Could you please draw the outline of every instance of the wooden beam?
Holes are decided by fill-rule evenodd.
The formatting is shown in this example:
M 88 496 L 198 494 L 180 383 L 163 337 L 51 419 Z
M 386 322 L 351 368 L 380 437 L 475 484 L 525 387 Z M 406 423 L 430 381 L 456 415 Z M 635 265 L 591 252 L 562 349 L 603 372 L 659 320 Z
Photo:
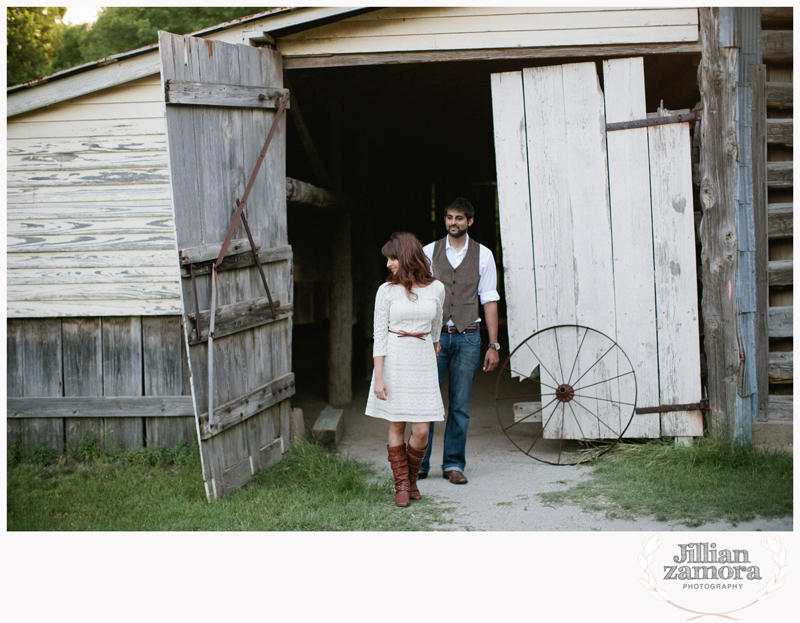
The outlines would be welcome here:
M 765 30 L 762 32 L 763 50 L 763 62 L 768 63 L 791 62 L 793 57 L 793 30 Z
M 755 251 L 754 255 L 755 297 L 754 337 L 755 351 L 755 368 L 758 409 L 757 420 L 765 420 L 767 415 L 768 379 L 767 353 L 769 349 L 767 319 L 767 311 L 769 299 L 767 268 L 768 257 L 767 216 L 767 188 L 765 170 L 767 162 L 767 116 L 765 87 L 766 83 L 766 66 L 762 64 L 750 66 L 751 98 L 751 147 L 754 233 Z
M 774 384 L 789 384 L 793 383 L 793 352 L 772 352 L 768 354 L 769 376 L 769 383 Z
M 793 146 L 793 119 L 767 119 L 767 142 L 770 144 L 777 144 Z
M 709 422 L 712 434 L 733 435 L 735 429 L 736 407 L 740 362 L 735 318 L 737 294 L 735 290 L 738 253 L 738 243 L 735 209 L 735 190 L 737 175 L 736 103 L 734 86 L 737 76 L 737 48 L 720 47 L 720 9 L 700 7 L 700 39 L 703 52 L 698 74 L 698 82 L 703 105 L 703 114 L 700 126 L 700 196 L 703 215 L 700 230 L 702 284 L 702 311 L 704 323 L 704 340 L 708 371 Z
M 793 7 L 789 6 L 787 7 L 762 7 L 761 12 L 761 23 L 762 27 L 767 26 L 779 26 L 786 25 L 791 26 L 793 21 Z
M 290 178 L 286 178 L 286 184 L 287 202 L 299 204 L 313 207 L 328 208 L 343 207 L 349 203 L 347 198 L 337 193 L 317 187 L 308 183 Z
M 283 246 L 263 249 L 258 252 L 259 261 L 263 264 L 288 260 L 292 260 L 293 255 L 291 245 L 285 245 Z M 252 252 L 249 250 L 243 253 L 234 255 L 227 255 L 223 260 L 218 269 L 218 272 L 247 267 L 255 265 L 255 261 Z M 194 274 L 197 276 L 211 273 L 211 265 L 215 262 L 216 256 L 214 258 L 195 266 Z M 191 271 L 187 265 L 181 265 L 181 277 L 186 278 L 191 278 Z
M 186 266 L 212 260 L 216 261 L 222 248 L 222 243 L 187 248 L 178 250 L 180 265 Z M 232 239 L 226 251 L 225 257 L 248 252 L 252 254 L 250 244 L 247 238 Z M 260 243 L 257 237 L 254 237 L 254 243 L 256 250 L 260 250 Z
M 769 286 L 787 286 L 793 284 L 793 260 L 776 260 L 774 261 L 769 261 L 768 264 Z
M 288 319 L 292 316 L 293 306 L 289 305 L 280 306 L 280 301 L 273 299 L 277 317 L 273 318 L 268 297 L 217 307 L 214 331 L 214 339 L 230 335 L 248 329 Z M 194 323 L 189 338 L 189 344 L 194 345 L 207 341 L 210 322 L 210 310 L 200 311 L 200 321 L 202 338 L 198 340 Z M 189 317 L 193 322 L 196 314 L 190 312 Z
M 81 396 L 77 397 L 51 398 L 7 398 L 7 418 L 46 418 L 79 417 L 83 418 L 94 417 L 110 418 L 121 417 L 181 417 L 194 415 L 192 396 L 138 396 L 118 397 L 96 396 Z
M 208 422 L 208 412 L 204 413 L 199 416 L 201 439 L 207 439 L 294 395 L 296 391 L 294 373 L 288 373 L 261 386 L 242 396 L 221 405 L 214 407 L 214 423 L 210 428 Z
M 323 187 L 330 188 L 331 183 L 324 165 L 314 142 L 309 131 L 296 94 L 289 81 L 288 71 L 283 71 L 284 86 L 291 92 L 291 98 L 294 102 L 294 106 L 290 111 L 290 117 L 295 125 L 307 156 L 316 177 Z M 288 189 L 288 179 L 287 181 L 287 191 Z
M 769 398 L 769 404 L 768 419 L 772 421 L 776 420 L 783 421 L 793 421 L 793 396 L 789 395 L 771 395 Z
M 793 306 L 785 306 L 783 307 L 770 307 L 768 312 L 769 318 L 769 338 L 786 338 L 793 337 Z
M 793 185 L 793 164 L 790 160 L 789 162 L 767 162 L 767 179 L 769 188 L 791 188 Z
M 659 54 L 700 54 L 703 48 L 697 43 L 606 45 L 525 48 L 511 48 L 476 50 L 420 51 L 387 53 L 337 54 L 324 55 L 284 56 L 284 69 L 291 69 L 394 64 L 452 61 L 528 59 L 549 58 L 603 58 Z
M 173 105 L 177 104 L 190 105 L 219 106 L 246 108 L 277 109 L 283 96 L 289 90 L 282 88 L 253 87 L 233 85 L 193 82 L 178 80 L 167 80 L 165 87 L 165 103 Z M 284 107 L 290 109 L 290 103 L 288 99 Z
M 766 84 L 767 106 L 771 108 L 786 109 L 793 108 L 793 84 L 781 82 L 769 82 Z
M 793 203 L 778 203 L 768 205 L 768 233 L 769 239 L 780 239 L 793 237 Z

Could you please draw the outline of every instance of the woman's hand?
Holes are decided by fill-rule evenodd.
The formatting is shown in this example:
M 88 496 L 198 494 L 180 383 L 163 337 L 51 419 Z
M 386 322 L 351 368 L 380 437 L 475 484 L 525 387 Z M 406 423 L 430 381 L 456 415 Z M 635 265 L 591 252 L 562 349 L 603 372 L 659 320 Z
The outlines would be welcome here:
M 376 378 L 373 391 L 376 397 L 381 400 L 387 401 L 388 393 L 384 380 Z
M 438 359 L 438 355 L 442 348 L 439 342 L 436 342 L 432 345 L 434 345 L 435 354 L 437 359 Z

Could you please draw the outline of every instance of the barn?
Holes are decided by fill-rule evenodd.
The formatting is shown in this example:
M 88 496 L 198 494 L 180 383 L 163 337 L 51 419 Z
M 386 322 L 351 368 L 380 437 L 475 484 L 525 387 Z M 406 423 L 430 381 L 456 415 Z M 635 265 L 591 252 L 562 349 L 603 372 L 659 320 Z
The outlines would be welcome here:
M 775 442 L 792 438 L 792 9 L 743 8 L 394 8 L 278 8 L 181 37 L 162 35 L 159 43 L 8 88 L 7 436 L 64 450 L 87 433 L 119 447 L 174 444 L 183 439 L 201 439 L 209 499 L 233 489 L 287 452 L 295 387 L 324 377 L 331 406 L 351 402 L 353 378 L 370 370 L 372 297 L 383 276 L 379 248 L 391 232 L 405 229 L 428 241 L 443 235 L 441 210 L 452 197 L 468 196 L 479 213 L 471 234 L 495 252 L 504 286 L 501 320 L 511 349 L 531 333 L 557 323 L 597 325 L 598 301 L 614 300 L 602 325 L 639 367 L 637 385 L 651 379 L 640 436 L 694 436 L 707 431 Z M 598 195 L 609 231 L 581 243 L 591 220 L 564 207 Z M 656 187 L 679 170 L 679 192 L 667 184 L 661 203 L 684 215 L 679 224 L 665 221 L 660 231 L 685 235 L 658 239 Z M 571 121 L 564 111 L 583 98 L 601 114 L 574 112 L 588 135 L 545 134 Z M 564 174 L 588 141 L 596 145 L 595 175 Z M 571 300 L 547 306 L 529 283 L 566 285 Z M 675 154 L 646 155 L 648 137 L 678 135 Z M 651 222 L 646 233 L 633 223 L 617 227 L 644 200 Z M 648 338 L 633 331 L 640 307 L 653 315 Z M 569 275 L 556 270 L 606 253 L 607 271 L 592 261 Z M 648 168 L 636 189 L 634 153 L 643 147 Z M 603 274 L 611 281 L 594 299 L 579 297 Z M 536 145 L 577 144 L 576 151 L 547 155 Z M 269 134 L 261 171 L 254 169 Z M 543 178 L 555 180 L 548 190 L 535 185 Z M 668 255 L 679 245 L 685 262 Z M 636 260 L 651 255 L 650 270 Z M 605 236 L 609 248 L 591 246 Z

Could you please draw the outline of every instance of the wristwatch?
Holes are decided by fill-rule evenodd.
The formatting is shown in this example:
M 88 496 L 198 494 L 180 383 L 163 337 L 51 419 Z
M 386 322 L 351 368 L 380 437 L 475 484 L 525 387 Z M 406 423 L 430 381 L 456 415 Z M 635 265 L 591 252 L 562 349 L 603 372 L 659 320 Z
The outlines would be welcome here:
M 500 349 L 500 344 L 498 343 L 489 343 L 487 347 L 492 348 L 499 352 Z

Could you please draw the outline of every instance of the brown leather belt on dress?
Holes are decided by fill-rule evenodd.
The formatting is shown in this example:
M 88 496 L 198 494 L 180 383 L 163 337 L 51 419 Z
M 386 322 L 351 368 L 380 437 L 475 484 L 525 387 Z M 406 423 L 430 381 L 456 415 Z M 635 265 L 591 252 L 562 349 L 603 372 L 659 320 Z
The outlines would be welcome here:
M 451 325 L 444 325 L 441 331 L 448 333 L 459 333 L 456 327 Z M 463 331 L 464 333 L 469 332 L 474 332 L 479 330 L 478 323 L 473 323 L 465 328 Z
M 403 330 L 399 331 L 389 330 L 390 333 L 398 334 L 398 337 L 413 337 L 425 341 L 425 336 L 429 335 L 429 332 L 421 333 L 415 333 L 403 331 Z

